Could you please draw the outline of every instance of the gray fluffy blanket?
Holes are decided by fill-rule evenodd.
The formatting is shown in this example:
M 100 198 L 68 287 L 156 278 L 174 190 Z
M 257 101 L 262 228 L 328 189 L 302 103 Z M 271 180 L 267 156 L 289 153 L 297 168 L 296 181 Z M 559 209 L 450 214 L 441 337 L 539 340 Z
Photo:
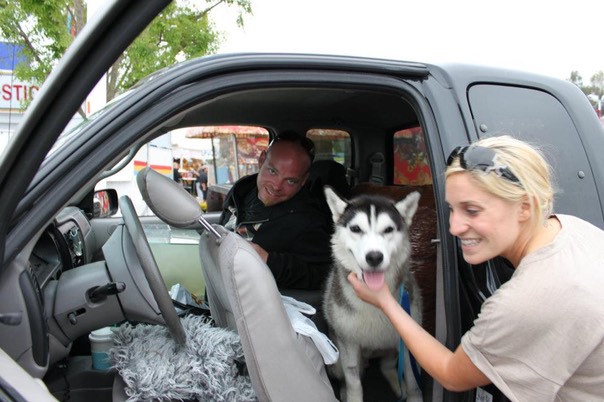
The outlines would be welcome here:
M 120 374 L 127 386 L 125 391 L 129 397 L 128 401 L 166 401 L 170 400 L 217 401 L 257 401 L 248 375 L 240 375 L 237 365 L 244 361 L 242 346 L 238 334 L 228 330 L 212 326 L 205 317 L 191 315 L 181 319 L 187 336 L 187 345 L 178 349 L 165 326 L 141 324 L 134 326 L 128 323 L 121 325 L 114 333 L 114 346 L 110 351 L 110 361 Z

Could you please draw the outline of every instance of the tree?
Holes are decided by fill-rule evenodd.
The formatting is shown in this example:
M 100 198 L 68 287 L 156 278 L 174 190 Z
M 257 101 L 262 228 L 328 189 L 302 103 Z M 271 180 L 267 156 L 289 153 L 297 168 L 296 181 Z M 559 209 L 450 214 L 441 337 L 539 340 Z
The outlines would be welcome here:
M 15 72 L 17 78 L 37 84 L 41 84 L 72 41 L 71 31 L 79 32 L 84 21 L 85 12 L 83 0 L 75 0 L 71 2 L 67 0 L 53 0 L 49 1 L 27 0 L 12 1 L 8 0 L 0 0 L 0 34 L 6 40 L 16 45 L 21 49 L 22 56 L 30 62 L 17 65 Z
M 580 74 L 576 71 L 572 71 L 569 79 L 567 80 L 579 87 L 592 103 L 595 106 L 596 99 L 602 99 L 602 96 L 604 96 L 604 71 L 600 71 L 594 74 L 590 79 L 590 85 L 584 85 L 583 80 Z
M 591 93 L 595 94 L 596 95 L 600 98 L 604 95 L 604 73 L 603 71 L 599 71 L 591 77 L 590 81 L 591 85 Z
M 577 71 L 572 71 L 570 76 L 569 81 L 574 84 L 580 88 L 583 87 L 583 79 L 579 72 Z
M 236 6 L 238 11 L 237 20 L 239 26 L 243 26 L 243 15 L 252 13 L 250 0 L 207 0 L 203 3 L 195 0 L 193 7 L 188 0 L 181 0 L 169 5 L 130 46 L 109 70 L 107 76 L 107 100 L 110 100 L 152 72 L 186 59 L 214 53 L 218 48 L 222 36 L 210 19 L 210 12 L 220 6 Z M 30 62 L 19 64 L 15 70 L 15 76 L 21 80 L 40 85 L 47 77 L 78 33 L 85 26 L 86 12 L 86 0 L 0 0 L 0 36 L 22 49 L 22 55 Z

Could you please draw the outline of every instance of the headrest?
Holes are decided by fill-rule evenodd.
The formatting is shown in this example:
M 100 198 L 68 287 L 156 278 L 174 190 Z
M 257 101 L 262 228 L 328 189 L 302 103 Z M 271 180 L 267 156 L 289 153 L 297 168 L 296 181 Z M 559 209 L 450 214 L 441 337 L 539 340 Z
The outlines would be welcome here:
M 137 184 L 144 200 L 151 210 L 163 221 L 174 227 L 187 227 L 192 225 L 197 222 L 202 213 L 201 207 L 195 197 L 194 197 L 184 189 L 182 185 L 167 177 L 155 171 L 149 167 L 146 167 L 137 173 Z
M 337 193 L 345 197 L 348 196 L 350 188 L 346 175 L 347 171 L 343 165 L 333 160 L 316 160 L 311 166 L 309 180 L 311 183 L 311 190 L 318 186 L 319 186 L 318 191 L 322 193 L 322 186 L 329 185 L 335 189 Z

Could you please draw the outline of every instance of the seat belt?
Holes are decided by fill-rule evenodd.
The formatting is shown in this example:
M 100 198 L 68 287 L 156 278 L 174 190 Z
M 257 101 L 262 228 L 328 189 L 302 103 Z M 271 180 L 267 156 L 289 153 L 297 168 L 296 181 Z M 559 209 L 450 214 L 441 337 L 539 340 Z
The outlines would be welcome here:
M 404 366 L 405 352 L 406 348 L 403 340 L 401 337 L 400 341 L 398 361 L 398 377 L 399 383 L 401 383 L 404 375 Z M 408 353 L 413 374 L 419 389 L 422 390 L 421 383 L 421 377 L 418 365 L 416 360 L 409 350 L 409 353 Z M 403 308 L 405 312 L 411 316 L 409 294 L 402 285 L 400 291 L 400 303 Z
M 369 181 L 372 183 L 379 185 L 383 185 L 385 181 L 385 159 L 384 154 L 379 152 L 375 152 L 370 158 L 371 170 L 371 175 Z

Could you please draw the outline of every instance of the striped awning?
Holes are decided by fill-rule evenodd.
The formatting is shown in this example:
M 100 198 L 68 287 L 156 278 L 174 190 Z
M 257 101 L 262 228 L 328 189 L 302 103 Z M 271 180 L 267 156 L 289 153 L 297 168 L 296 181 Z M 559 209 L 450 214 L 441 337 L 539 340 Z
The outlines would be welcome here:
M 249 126 L 231 126 L 209 126 L 193 127 L 187 128 L 185 136 L 188 138 L 200 138 L 205 139 L 223 136 L 229 136 L 234 134 L 236 137 L 243 138 L 248 138 L 267 137 L 268 139 L 269 134 L 267 130 L 261 127 Z

